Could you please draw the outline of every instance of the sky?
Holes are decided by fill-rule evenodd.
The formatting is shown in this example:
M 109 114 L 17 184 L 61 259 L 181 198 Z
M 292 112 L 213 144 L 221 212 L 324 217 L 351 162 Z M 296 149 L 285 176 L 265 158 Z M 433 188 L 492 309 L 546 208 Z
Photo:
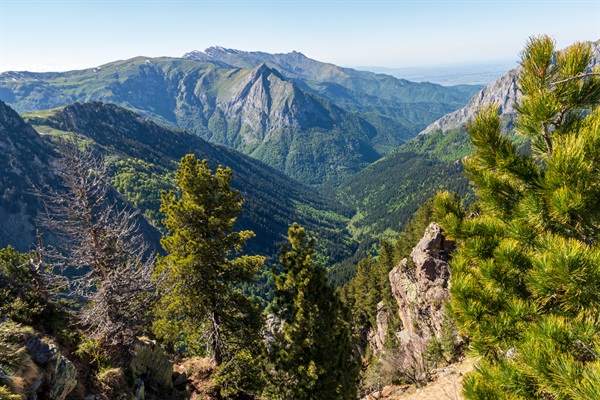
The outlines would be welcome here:
M 0 70 L 60 71 L 98 66 L 112 61 L 141 56 L 181 56 L 187 52 L 217 45 L 241 50 L 285 53 L 295 50 L 317 60 L 344 66 L 376 66 L 392 68 L 487 64 L 515 62 L 528 37 L 540 34 L 553 36 L 559 49 L 577 41 L 600 40 L 600 0 L 488 0 L 353 0 L 153 0 L 0 0 Z

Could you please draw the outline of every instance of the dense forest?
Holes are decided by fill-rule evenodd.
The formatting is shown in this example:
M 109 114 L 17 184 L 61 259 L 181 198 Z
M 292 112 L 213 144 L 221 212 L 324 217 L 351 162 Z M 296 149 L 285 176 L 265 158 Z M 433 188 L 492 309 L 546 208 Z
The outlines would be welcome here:
M 0 399 L 332 399 L 381 398 L 384 387 L 424 386 L 447 366 L 471 356 L 476 367 L 463 378 L 462 397 L 470 399 L 600 399 L 599 321 L 600 153 L 600 72 L 592 67 L 594 56 L 590 43 L 579 43 L 559 52 L 548 36 L 531 37 L 521 55 L 515 120 L 507 133 L 496 104 L 481 107 L 467 127 L 418 137 L 327 190 L 302 185 L 258 161 L 180 130 L 163 127 L 121 107 L 94 102 L 19 115 L 1 103 L 2 146 L 12 150 L 0 165 L 4 169 L 0 213 L 15 226 L 3 227 L 1 238 L 8 245 L 0 251 Z M 390 176 L 403 185 L 389 188 Z M 229 62 L 254 62 L 230 56 Z M 28 250 L 14 248 L 29 240 Z

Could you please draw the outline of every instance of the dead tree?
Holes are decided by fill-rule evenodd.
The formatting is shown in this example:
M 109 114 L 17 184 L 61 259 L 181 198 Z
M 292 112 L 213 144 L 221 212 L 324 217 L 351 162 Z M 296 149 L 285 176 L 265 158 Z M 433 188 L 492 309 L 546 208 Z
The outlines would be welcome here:
M 91 336 L 117 347 L 128 347 L 141 332 L 149 309 L 156 297 L 156 282 L 150 278 L 155 260 L 138 229 L 135 219 L 140 218 L 138 210 L 118 206 L 118 196 L 108 183 L 109 170 L 103 159 L 97 156 L 89 149 L 81 150 L 75 140 L 61 140 L 58 147 L 60 154 L 55 163 L 56 173 L 62 186 L 58 188 L 43 185 L 34 189 L 45 210 L 38 219 L 39 224 L 55 235 L 58 245 L 52 248 L 46 247 L 43 252 L 46 262 L 69 278 L 68 295 L 78 300 L 80 304 L 76 313 L 81 324 Z

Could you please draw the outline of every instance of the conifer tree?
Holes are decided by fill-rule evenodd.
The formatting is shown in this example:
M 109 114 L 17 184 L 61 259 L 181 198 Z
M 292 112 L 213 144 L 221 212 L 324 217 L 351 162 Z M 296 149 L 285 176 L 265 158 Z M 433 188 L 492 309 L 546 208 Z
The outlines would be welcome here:
M 261 347 L 259 333 L 262 326 L 262 319 L 258 306 L 242 294 L 237 287 L 241 284 L 251 282 L 265 258 L 261 256 L 239 255 L 246 241 L 254 235 L 252 231 L 234 231 L 234 223 L 242 208 L 243 201 L 238 191 L 231 189 L 232 171 L 228 168 L 219 167 L 213 174 L 206 160 L 201 161 L 189 154 L 181 160 L 180 168 L 176 173 L 176 180 L 181 190 L 181 197 L 177 198 L 174 192 L 162 193 L 161 211 L 167 216 L 164 221 L 169 233 L 160 242 L 169 255 L 158 260 L 157 265 L 158 274 L 166 270 L 165 294 L 160 301 L 156 310 L 155 333 L 169 342 L 174 343 L 183 340 L 190 354 L 208 354 L 224 373 L 236 375 L 240 382 L 223 381 L 225 395 L 233 394 L 238 390 L 254 390 L 253 382 L 243 382 L 243 372 L 253 372 L 253 356 L 259 357 Z M 229 387 L 230 382 L 238 387 Z
M 355 397 L 358 371 L 358 364 L 353 350 L 347 312 L 337 295 L 326 279 L 326 272 L 312 262 L 314 239 L 307 240 L 307 233 L 295 222 L 288 231 L 289 245 L 283 245 L 280 258 L 282 270 L 275 278 L 276 287 L 272 309 L 281 325 L 275 329 L 273 342 L 270 349 L 270 356 L 273 363 L 273 374 L 270 398 L 281 399 L 317 399 L 321 400 L 338 399 L 350 399 Z
M 515 145 L 501 132 L 497 105 L 482 109 L 468 128 L 476 152 L 465 162 L 465 169 L 479 196 L 478 211 L 467 218 L 464 209 L 447 193 L 436 199 L 436 213 L 447 233 L 458 241 L 458 251 L 454 253 L 452 264 L 451 309 L 461 332 L 469 337 L 471 350 L 481 358 L 474 373 L 465 378 L 464 393 L 470 399 L 600 399 L 600 248 L 598 244 L 600 223 L 600 113 L 596 106 L 600 98 L 600 77 L 589 68 L 593 52 L 588 44 L 578 43 L 563 51 L 555 52 L 553 41 L 546 36 L 531 38 L 522 54 L 519 89 L 523 97 L 516 109 L 519 115 L 515 125 L 518 133 L 530 137 L 533 154 L 520 153 Z

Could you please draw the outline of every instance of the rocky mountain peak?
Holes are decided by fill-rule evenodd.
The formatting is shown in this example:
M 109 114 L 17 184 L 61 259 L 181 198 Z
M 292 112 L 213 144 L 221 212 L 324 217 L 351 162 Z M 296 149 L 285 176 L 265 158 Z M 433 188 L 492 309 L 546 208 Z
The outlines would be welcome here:
M 513 108 L 519 99 L 520 95 L 518 89 L 517 84 L 521 68 L 519 65 L 483 89 L 473 97 L 465 107 L 448 114 L 435 121 L 418 134 L 423 135 L 436 132 L 440 130 L 444 133 L 451 131 L 465 124 L 472 119 L 473 119 L 478 108 L 486 104 L 495 103 L 499 105 L 501 114 L 504 121 L 512 121 L 516 115 Z M 594 54 L 592 61 L 592 66 L 600 65 L 600 43 L 591 43 Z

